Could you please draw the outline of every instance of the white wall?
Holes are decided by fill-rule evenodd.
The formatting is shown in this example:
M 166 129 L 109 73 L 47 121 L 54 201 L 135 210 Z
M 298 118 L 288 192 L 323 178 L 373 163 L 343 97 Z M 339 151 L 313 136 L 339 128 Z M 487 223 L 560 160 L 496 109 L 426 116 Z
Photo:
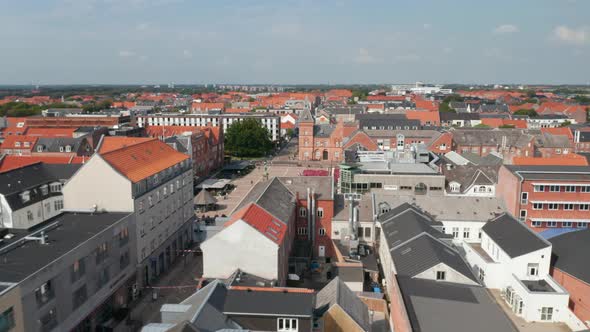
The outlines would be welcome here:
M 453 242 L 459 244 L 465 241 L 472 243 L 478 243 L 482 241 L 479 238 L 479 233 L 486 222 L 480 221 L 449 221 L 441 220 L 443 225 L 445 234 L 452 234 L 454 226 L 459 228 L 459 237 L 454 238 Z M 465 228 L 469 228 L 469 237 L 465 238 L 463 237 Z
M 203 276 L 207 278 L 217 278 L 224 279 L 229 277 L 236 269 L 240 269 L 245 272 L 266 279 L 270 280 L 274 279 L 278 280 L 279 275 L 278 256 L 279 246 L 255 229 L 242 220 L 238 220 L 201 244 L 201 248 L 203 252 Z
M 64 209 L 92 209 L 95 204 L 99 211 L 103 209 L 109 212 L 133 212 L 134 206 L 132 196 L 132 184 L 128 179 L 116 171 L 105 161 L 101 158 L 99 154 L 95 154 L 88 162 L 84 164 L 68 182 L 63 186 L 64 204 Z
M 436 281 L 436 276 L 438 271 L 445 271 L 445 279 L 444 281 L 464 284 L 471 285 L 477 285 L 477 283 L 470 279 L 443 263 L 440 263 L 421 273 L 414 276 L 414 278 L 434 280 Z

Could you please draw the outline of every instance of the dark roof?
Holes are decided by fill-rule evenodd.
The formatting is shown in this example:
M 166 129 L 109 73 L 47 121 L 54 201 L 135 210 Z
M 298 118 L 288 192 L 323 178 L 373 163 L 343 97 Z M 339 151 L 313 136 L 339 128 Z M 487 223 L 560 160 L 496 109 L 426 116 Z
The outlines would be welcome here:
M 340 106 L 329 106 L 321 109 L 325 112 L 327 113 L 336 115 L 338 114 L 342 115 L 342 114 L 346 115 L 347 114 L 355 114 L 364 113 L 365 111 L 365 106 L 363 105 L 350 105 L 342 106 L 338 105 Z
M 532 252 L 548 247 L 549 243 L 531 230 L 524 224 L 507 214 L 504 214 L 486 223 L 482 229 L 506 254 L 513 258 Z
M 590 142 L 590 131 L 579 131 L 579 142 Z
M 260 182 L 255 185 L 246 196 L 234 210 L 233 212 L 239 211 L 247 205 L 254 202 L 256 204 L 284 223 L 288 223 L 295 208 L 294 196 L 291 191 L 276 177 L 269 180 Z
M 416 278 L 398 277 L 398 281 L 406 309 L 414 332 L 459 332 L 466 331 L 489 332 L 518 332 L 516 328 L 497 303 L 495 303 L 485 288 L 478 286 L 444 282 Z
M 463 166 L 455 166 L 450 169 L 443 168 L 442 172 L 445 176 L 448 183 L 452 182 L 456 182 L 461 185 L 460 192 L 464 192 L 474 185 L 492 185 L 497 183 L 499 166 L 483 166 L 465 165 Z
M 590 181 L 590 166 L 546 166 L 542 165 L 528 166 L 504 165 L 510 171 L 518 175 L 525 180 L 562 180 L 585 181 Z
M 185 137 L 181 137 L 173 136 L 165 139 L 164 142 L 172 147 L 179 152 L 184 153 L 188 153 L 188 140 L 191 138 Z
M 357 114 L 356 119 L 359 123 L 359 127 L 363 129 L 389 130 L 398 129 L 421 129 L 421 125 L 420 120 L 411 119 L 407 119 L 404 114 Z
M 304 110 L 300 115 L 300 116 L 298 120 L 299 123 L 304 122 L 314 122 L 314 120 L 312 116 L 310 111 L 308 110 Z
M 68 212 L 59 215 L 39 225 L 28 231 L 16 231 L 10 240 L 4 239 L 3 245 L 0 249 L 0 282 L 19 282 L 26 278 L 77 247 L 91 238 L 104 231 L 109 227 L 126 217 L 129 213 L 78 213 Z M 25 236 L 38 236 L 37 231 L 56 222 L 58 226 L 48 228 L 45 232 L 48 239 L 47 244 L 41 244 L 37 241 L 24 241 Z
M 314 293 L 294 292 L 268 291 L 260 291 L 240 290 L 230 289 L 226 294 L 223 312 L 227 315 L 231 316 L 254 315 L 252 316 L 261 315 L 292 316 L 313 317 L 313 311 Z
M 71 147 L 71 152 L 78 152 L 82 148 L 84 143 L 88 144 L 87 138 L 83 136 L 78 138 L 56 137 L 42 137 L 38 139 L 32 151 L 39 152 L 66 152 L 65 149 L 66 145 Z M 38 151 L 41 146 L 42 151 Z M 62 147 L 63 151 L 59 149 Z
M 460 154 L 464 158 L 468 160 L 472 163 L 476 165 L 483 166 L 499 166 L 503 163 L 503 159 L 500 157 L 492 153 L 482 157 L 476 154 L 469 152 L 464 152 Z
M 479 120 L 481 116 L 477 113 L 466 113 L 444 112 L 440 112 L 440 119 L 441 121 L 462 120 Z
M 456 144 L 470 146 L 501 146 L 505 137 L 507 147 L 525 147 L 533 140 L 533 136 L 525 133 L 521 130 L 515 129 L 458 129 L 453 131 L 453 140 Z
M 2 173 L 0 173 L 0 194 L 4 195 L 7 202 L 13 211 L 38 202 L 52 195 L 61 195 L 61 193 L 55 193 L 49 192 L 44 196 L 39 188 L 40 186 L 69 179 L 81 166 L 80 164 L 52 164 L 36 163 Z M 28 202 L 23 202 L 19 193 L 29 190 L 30 198 Z
M 368 308 L 348 287 L 339 277 L 336 277 L 317 293 L 315 307 L 317 315 L 321 316 L 335 304 L 339 305 L 364 331 L 370 331 L 370 321 Z
M 314 125 L 314 135 L 315 137 L 324 138 L 330 137 L 335 128 L 335 126 L 330 124 L 321 124 L 319 125 Z
M 442 263 L 475 282 L 478 282 L 471 269 L 458 252 L 429 234 L 423 233 L 423 234 L 392 250 L 391 255 L 398 275 L 401 276 L 413 277 L 437 265 Z
M 553 246 L 552 249 L 553 256 L 552 261 L 552 265 L 557 268 L 589 284 L 590 284 L 590 264 L 588 264 L 588 254 L 590 251 L 590 229 L 589 229 L 566 233 L 549 239 Z
M 407 203 L 405 203 L 379 216 L 378 220 L 381 224 L 381 228 L 390 250 L 400 245 L 414 237 L 422 233 L 429 233 L 436 237 L 445 236 L 432 226 L 442 227 L 442 223 L 435 221 L 421 213 L 417 208 Z

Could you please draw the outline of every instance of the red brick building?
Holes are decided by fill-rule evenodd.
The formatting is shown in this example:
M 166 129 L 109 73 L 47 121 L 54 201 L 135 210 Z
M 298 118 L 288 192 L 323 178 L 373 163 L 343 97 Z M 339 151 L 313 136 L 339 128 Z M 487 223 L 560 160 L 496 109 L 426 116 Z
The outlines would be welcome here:
M 316 125 L 310 111 L 304 111 L 301 115 L 298 122 L 299 128 L 299 160 L 304 161 L 317 161 L 340 162 L 344 160 L 343 149 L 343 140 L 358 128 L 356 123 L 348 123 L 340 122 L 335 125 L 330 124 L 320 125 Z
M 535 137 L 518 129 L 458 129 L 453 131 L 453 145 L 452 150 L 462 154 L 463 153 L 469 152 L 483 157 L 493 152 L 498 153 L 502 155 L 506 163 L 511 163 L 512 157 L 525 157 L 534 156 L 535 148 Z
M 540 165 L 528 166 L 505 165 L 500 168 L 498 176 L 497 195 L 503 199 L 508 211 L 535 231 L 539 232 L 551 228 L 587 228 L 590 221 L 590 166 L 544 166 Z
M 578 318 L 584 322 L 590 328 L 590 265 L 588 262 L 587 253 L 590 252 L 590 230 L 582 230 L 584 231 L 571 232 L 554 237 L 548 240 L 552 243 L 552 260 L 550 272 L 553 278 L 569 292 L 570 296 L 569 307 Z

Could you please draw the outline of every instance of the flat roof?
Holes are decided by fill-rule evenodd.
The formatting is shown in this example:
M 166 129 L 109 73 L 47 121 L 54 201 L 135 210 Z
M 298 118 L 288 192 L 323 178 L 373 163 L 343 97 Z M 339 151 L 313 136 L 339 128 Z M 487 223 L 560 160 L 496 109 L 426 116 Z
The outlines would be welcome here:
M 196 187 L 199 189 L 222 189 L 226 186 L 231 182 L 229 179 L 206 179 Z
M 390 208 L 394 208 L 405 203 L 409 203 L 415 205 L 438 221 L 463 221 L 486 222 L 505 212 L 505 205 L 501 199 L 494 197 L 477 197 L 455 196 L 404 195 L 402 195 L 384 190 L 375 191 L 375 207 L 377 208 L 380 203 L 384 202 L 388 204 Z
M 93 213 L 65 212 L 27 231 L 10 231 L 15 236 L 10 239 L 4 239 L 0 248 L 0 282 L 11 282 L 16 283 L 25 279 L 93 237 L 119 221 L 129 215 L 129 213 Z M 23 240 L 28 236 L 40 236 L 40 230 L 44 230 L 47 237 L 47 243 L 43 244 L 35 240 Z
M 590 181 L 590 166 L 547 166 L 543 165 L 527 166 L 505 165 L 507 169 L 523 178 L 525 180 L 559 180 L 582 181 Z
M 306 317 L 313 317 L 313 304 L 315 295 L 312 293 L 273 291 L 255 291 L 230 289 L 226 296 L 223 311 L 226 315 L 251 315 L 255 316 L 260 315 L 267 315 L 293 317 L 293 316 Z

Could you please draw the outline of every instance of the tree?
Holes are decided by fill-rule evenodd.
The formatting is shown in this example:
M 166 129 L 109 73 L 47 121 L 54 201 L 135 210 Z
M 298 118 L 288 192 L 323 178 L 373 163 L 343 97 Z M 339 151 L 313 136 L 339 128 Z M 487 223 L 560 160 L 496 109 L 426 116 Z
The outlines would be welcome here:
M 490 126 L 482 123 L 475 125 L 474 128 L 490 128 Z
M 571 125 L 571 121 L 568 120 L 564 121 L 561 125 L 560 123 L 560 127 L 566 127 L 570 125 Z
M 37 115 L 41 114 L 41 110 L 46 108 L 38 105 L 33 105 L 21 102 L 10 102 L 0 106 L 0 116 L 17 117 L 25 117 L 33 115 Z
M 286 132 L 286 135 L 289 137 L 293 137 L 294 135 L 294 130 L 292 128 L 288 128 Z
M 514 115 L 526 115 L 530 117 L 537 117 L 538 115 L 538 114 L 535 110 L 531 109 L 520 109 L 516 111 L 515 110 Z
M 262 127 L 259 121 L 254 119 L 246 119 L 242 121 L 232 123 L 225 135 L 225 149 L 232 155 L 239 157 L 260 157 L 265 155 L 272 150 L 273 146 L 269 133 L 266 128 Z
M 507 129 L 511 129 L 515 128 L 515 126 L 511 124 L 504 124 L 506 125 L 502 125 L 497 128 Z
M 108 99 L 107 99 L 97 102 L 91 102 L 83 106 L 83 111 L 89 113 L 98 112 L 104 109 L 109 109 L 112 105 L 112 100 Z

